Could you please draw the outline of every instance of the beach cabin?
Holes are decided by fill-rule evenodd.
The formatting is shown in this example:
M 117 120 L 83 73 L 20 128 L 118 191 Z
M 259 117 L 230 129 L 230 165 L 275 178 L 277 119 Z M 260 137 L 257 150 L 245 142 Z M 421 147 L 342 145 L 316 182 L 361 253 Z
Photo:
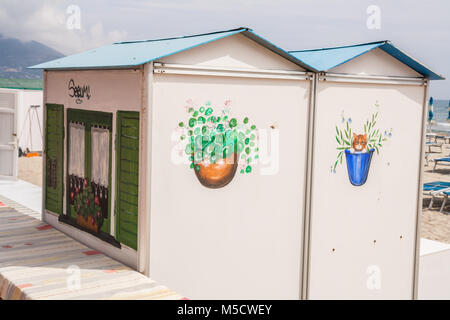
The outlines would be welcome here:
M 340 47 L 289 52 L 294 56 L 318 71 L 314 84 L 314 101 L 311 113 L 311 144 L 307 194 L 307 207 L 305 221 L 308 230 L 305 238 L 303 294 L 305 298 L 313 299 L 330 298 L 358 298 L 409 299 L 417 297 L 419 245 L 419 219 L 422 208 L 422 185 L 424 132 L 429 81 L 443 78 L 387 41 Z
M 303 220 L 305 205 L 309 114 L 314 70 L 246 27 L 227 31 L 168 39 L 122 42 L 34 66 L 44 70 L 45 140 L 43 194 L 43 218 L 47 223 L 89 246 L 129 265 L 189 298 L 276 298 L 299 299 L 301 295 Z
M 42 103 L 42 81 L 39 79 L 18 79 L 0 78 L 0 178 L 16 178 L 18 171 L 17 165 L 19 153 L 19 147 L 24 151 L 28 150 L 32 152 L 42 151 L 43 110 Z
M 245 27 L 221 32 L 165 39 L 122 42 L 34 66 L 43 69 L 45 119 L 44 130 L 43 220 L 93 248 L 121 261 L 188 298 L 280 299 L 319 298 L 417 298 L 419 222 L 421 207 L 424 129 L 429 81 L 443 78 L 386 41 L 335 48 L 286 52 Z

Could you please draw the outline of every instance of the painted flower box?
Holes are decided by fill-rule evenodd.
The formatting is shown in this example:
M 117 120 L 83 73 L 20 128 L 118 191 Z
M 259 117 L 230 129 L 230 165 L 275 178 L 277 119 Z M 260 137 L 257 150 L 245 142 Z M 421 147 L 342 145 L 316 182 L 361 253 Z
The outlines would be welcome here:
M 98 234 L 105 218 L 107 218 L 107 213 L 108 211 L 105 194 L 108 190 L 91 181 L 87 178 L 71 177 L 75 183 L 73 183 L 74 191 L 70 190 L 70 195 L 71 207 L 76 216 L 76 220 L 78 225 L 94 232 Z
M 348 148 L 345 152 L 347 166 L 348 176 L 351 184 L 355 186 L 361 186 L 366 182 L 368 175 L 370 167 L 372 156 L 375 149 L 371 149 L 367 152 L 351 152 Z
M 234 177 L 238 167 L 238 157 L 236 152 L 234 152 L 227 158 L 223 159 L 223 160 L 213 164 L 210 164 L 202 162 L 198 163 L 198 170 L 195 170 L 195 174 L 202 185 L 209 188 L 215 188 L 215 189 L 223 187 L 230 183 Z
M 86 219 L 80 214 L 78 214 L 77 217 L 77 223 L 78 225 L 96 233 L 98 233 L 100 230 L 100 226 L 96 223 L 94 218 L 91 216 L 88 217 L 88 219 Z

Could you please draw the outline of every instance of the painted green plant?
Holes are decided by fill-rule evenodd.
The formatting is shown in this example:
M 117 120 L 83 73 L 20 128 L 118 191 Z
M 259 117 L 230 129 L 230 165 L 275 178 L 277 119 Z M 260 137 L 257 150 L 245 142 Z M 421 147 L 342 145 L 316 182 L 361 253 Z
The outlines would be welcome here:
M 387 141 L 387 138 L 382 135 L 381 131 L 377 128 L 375 128 L 377 116 L 378 116 L 378 112 L 374 114 L 373 113 L 371 120 L 368 119 L 364 125 L 364 133 L 367 134 L 367 145 L 369 149 L 374 149 L 378 152 L 376 153 L 379 154 L 379 151 L 382 146 L 382 142 Z
M 362 129 L 363 134 L 366 141 L 366 150 L 370 152 L 375 151 L 379 154 L 381 148 L 383 147 L 383 143 L 389 139 L 392 135 L 392 128 L 390 131 L 384 130 L 384 132 L 380 131 L 380 129 L 376 128 L 378 113 L 377 111 L 368 119 L 365 122 Z M 351 127 L 352 122 L 351 118 L 346 119 L 342 114 L 341 122 L 343 125 L 343 129 L 336 125 L 336 130 L 335 139 L 337 143 L 337 151 L 338 151 L 335 162 L 331 167 L 331 171 L 335 173 L 336 167 L 343 162 L 344 155 L 346 150 L 352 150 L 353 147 L 354 137 L 357 132 L 353 131 Z M 378 104 L 376 104 L 377 108 Z
M 90 183 L 86 177 L 83 182 L 83 187 L 81 191 L 77 186 L 73 195 L 71 193 L 71 199 L 73 196 L 74 203 L 74 207 L 78 215 L 81 215 L 85 220 L 90 222 L 91 224 L 95 224 L 100 227 L 103 223 L 104 218 L 101 212 L 100 200 L 98 196 L 95 196 Z
M 258 139 L 258 135 L 256 125 L 251 124 L 248 116 L 241 120 L 231 115 L 229 106 L 231 101 L 226 101 L 224 106 L 220 112 L 215 112 L 216 107 L 211 104 L 211 102 L 207 102 L 203 105 L 197 106 L 190 102 L 186 108 L 188 115 L 185 121 L 179 122 L 178 126 L 180 130 L 180 140 L 186 142 L 185 147 L 185 154 L 189 157 L 190 167 L 198 171 L 200 170 L 199 163 L 206 164 L 214 164 L 219 163 L 225 159 L 230 158 L 235 152 L 239 157 L 239 170 L 242 174 L 252 172 L 252 166 L 259 157 Z

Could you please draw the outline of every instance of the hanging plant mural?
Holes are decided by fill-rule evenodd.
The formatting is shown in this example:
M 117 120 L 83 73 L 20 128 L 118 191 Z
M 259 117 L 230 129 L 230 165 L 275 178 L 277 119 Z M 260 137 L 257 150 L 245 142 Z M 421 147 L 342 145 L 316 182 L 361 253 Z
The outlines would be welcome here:
M 378 114 L 378 111 L 368 118 L 362 127 L 361 131 L 357 132 L 352 129 L 352 118 L 346 118 L 342 113 L 341 121 L 343 128 L 336 125 L 336 132 L 335 139 L 337 143 L 337 156 L 335 161 L 330 170 L 335 174 L 337 166 L 343 163 L 344 155 L 346 160 L 349 179 L 352 185 L 357 186 L 361 186 L 366 182 L 368 175 L 372 158 L 375 151 L 378 154 L 386 141 L 392 136 L 392 128 L 390 131 L 386 130 L 382 131 L 376 127 Z M 376 102 L 376 107 L 380 106 Z
M 189 158 L 190 168 L 194 170 L 196 176 L 202 185 L 209 188 L 219 188 L 223 187 L 232 181 L 237 171 L 243 174 L 248 174 L 252 172 L 252 166 L 258 158 L 258 138 L 256 125 L 251 124 L 248 117 L 241 120 L 231 115 L 230 108 L 230 101 L 226 101 L 221 111 L 217 113 L 210 102 L 206 102 L 204 105 L 196 106 L 189 100 L 186 108 L 188 116 L 186 121 L 179 122 L 178 127 L 180 134 L 180 140 L 185 142 L 184 149 L 185 155 Z

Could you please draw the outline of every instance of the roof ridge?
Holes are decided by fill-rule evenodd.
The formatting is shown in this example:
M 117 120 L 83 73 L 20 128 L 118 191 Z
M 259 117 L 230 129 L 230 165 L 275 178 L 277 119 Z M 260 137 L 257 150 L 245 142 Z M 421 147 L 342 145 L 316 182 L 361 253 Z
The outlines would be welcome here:
M 188 35 L 175 37 L 163 38 L 154 39 L 140 40 L 136 40 L 117 42 L 112 43 L 115 44 L 129 44 L 133 43 L 152 42 L 161 41 L 172 40 L 189 38 L 194 37 L 210 35 L 223 33 L 237 31 L 241 30 L 244 31 L 249 31 L 253 30 L 247 27 L 238 27 L 240 28 L 236 28 L 227 30 L 217 31 L 206 33 Z
M 355 44 L 342 46 L 328 47 L 318 48 L 310 49 L 296 50 L 292 50 L 288 51 L 289 53 L 302 52 L 317 51 L 335 49 L 346 48 L 362 46 L 367 45 L 375 44 L 379 44 L 390 43 L 390 41 L 388 40 L 383 40 L 379 41 L 375 41 L 373 42 L 361 43 Z

